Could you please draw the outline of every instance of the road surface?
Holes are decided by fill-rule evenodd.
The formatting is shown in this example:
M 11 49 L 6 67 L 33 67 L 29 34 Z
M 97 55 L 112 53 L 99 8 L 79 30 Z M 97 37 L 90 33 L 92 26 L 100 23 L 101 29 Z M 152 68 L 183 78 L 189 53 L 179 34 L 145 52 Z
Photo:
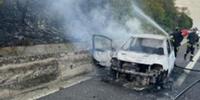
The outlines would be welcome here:
M 133 90 L 129 89 L 127 89 L 123 87 L 102 82 L 98 76 L 98 75 L 95 76 L 91 79 L 84 82 L 65 89 L 59 91 L 55 93 L 39 99 L 40 100 L 173 100 L 174 97 L 181 91 L 190 84 L 198 79 L 200 79 L 200 73 L 194 72 L 184 71 L 180 69 L 176 68 L 175 68 L 171 75 L 171 77 L 174 81 L 172 89 L 167 89 L 159 91 L 152 91 L 146 90 L 142 92 L 137 92 Z M 176 6 L 181 7 L 187 7 L 189 11 L 189 16 L 193 17 L 194 27 L 200 28 L 200 12 L 199 14 L 200 8 L 200 0 L 176 0 Z M 183 55 L 185 51 L 185 47 L 183 46 L 180 50 L 176 63 L 178 66 L 196 69 L 200 69 L 200 59 L 197 60 L 197 62 L 189 64 L 189 61 L 184 61 L 183 56 Z M 196 86 L 192 88 L 182 96 L 177 100 L 198 100 L 200 97 L 199 92 L 200 94 L 200 84 L 197 84 Z
M 192 72 L 188 73 L 184 71 L 177 68 L 175 68 L 171 76 L 174 82 L 172 89 L 168 89 L 157 91 L 146 90 L 141 92 L 133 91 L 135 90 L 125 88 L 120 86 L 107 83 L 101 81 L 99 75 L 94 75 L 92 79 L 86 81 L 68 88 L 59 91 L 53 94 L 51 94 L 45 97 L 40 98 L 39 100 L 173 100 L 174 97 L 187 86 L 193 82 L 194 81 L 200 78 L 200 73 Z M 177 100 L 197 100 L 197 98 L 200 98 L 199 91 L 200 93 L 200 84 L 196 84 L 198 85 L 191 89 L 187 93 Z M 184 61 L 183 56 L 183 55 L 185 51 L 185 47 L 183 46 L 180 50 L 178 58 L 176 62 L 178 66 L 180 66 L 184 67 L 188 65 L 189 61 Z M 200 69 L 199 67 L 200 63 L 200 59 L 199 61 L 198 59 L 193 68 L 196 69 Z M 184 82 L 179 82 L 178 80 L 184 78 Z

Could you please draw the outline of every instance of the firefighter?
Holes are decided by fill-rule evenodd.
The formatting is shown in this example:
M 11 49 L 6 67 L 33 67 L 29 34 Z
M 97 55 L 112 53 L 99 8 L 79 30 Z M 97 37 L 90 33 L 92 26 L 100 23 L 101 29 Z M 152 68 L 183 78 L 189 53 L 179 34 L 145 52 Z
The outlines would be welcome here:
M 187 39 L 188 39 L 187 45 L 187 49 L 185 54 L 184 57 L 185 61 L 186 59 L 188 54 L 190 53 L 191 54 L 190 59 L 190 61 L 193 61 L 194 53 L 195 49 L 194 45 L 197 43 L 197 39 L 198 35 L 196 33 L 194 29 L 192 29 L 192 30 L 189 34 Z
M 198 50 L 199 48 L 199 37 L 200 39 L 199 34 L 198 28 L 194 28 L 194 30 L 196 34 L 196 44 Z
M 175 30 L 170 36 L 172 44 L 174 47 L 175 57 L 177 57 L 177 53 L 183 39 L 182 33 L 177 27 Z
M 199 37 L 197 33 L 196 34 L 196 46 L 198 50 L 199 48 Z

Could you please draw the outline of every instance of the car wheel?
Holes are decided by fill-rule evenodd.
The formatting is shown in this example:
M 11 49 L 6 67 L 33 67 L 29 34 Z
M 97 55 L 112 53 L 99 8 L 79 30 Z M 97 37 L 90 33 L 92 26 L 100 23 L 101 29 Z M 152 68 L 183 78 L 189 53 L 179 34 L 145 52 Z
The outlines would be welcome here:
M 166 71 L 162 72 L 161 71 L 160 75 L 157 76 L 156 81 L 156 86 L 158 86 L 163 87 L 164 85 L 167 81 L 167 76 L 168 72 Z
M 114 71 L 111 67 L 110 72 L 110 76 L 115 80 L 119 78 L 119 71 L 118 73 L 115 69 Z

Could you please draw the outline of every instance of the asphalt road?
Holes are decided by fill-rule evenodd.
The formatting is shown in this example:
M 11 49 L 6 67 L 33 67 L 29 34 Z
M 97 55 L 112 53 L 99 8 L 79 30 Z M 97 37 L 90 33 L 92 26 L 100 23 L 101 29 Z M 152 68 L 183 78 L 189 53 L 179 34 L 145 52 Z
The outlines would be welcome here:
M 59 91 L 55 93 L 39 99 L 40 100 L 173 100 L 173 99 L 177 94 L 194 81 L 200 78 L 200 73 L 195 72 L 187 73 L 189 74 L 185 73 L 182 69 L 176 68 L 172 71 L 171 77 L 174 82 L 172 89 L 166 89 L 158 91 L 146 90 L 139 92 L 136 91 L 131 89 L 124 88 L 124 87 L 102 82 L 98 76 L 98 75 L 95 76 L 91 79 L 76 85 Z M 200 94 L 199 96 L 200 89 L 200 84 L 197 84 L 196 86 L 192 88 L 177 100 L 196 100 L 200 99 Z M 184 61 L 183 56 L 186 47 L 182 46 L 178 55 L 177 61 L 176 62 L 178 66 L 184 67 L 190 62 L 188 61 Z M 182 76 L 183 74 L 187 74 L 186 75 L 185 79 L 181 85 L 177 85 L 176 81 L 180 78 L 181 74 Z M 200 60 L 198 60 L 194 67 L 194 69 L 199 69 L 200 64 Z

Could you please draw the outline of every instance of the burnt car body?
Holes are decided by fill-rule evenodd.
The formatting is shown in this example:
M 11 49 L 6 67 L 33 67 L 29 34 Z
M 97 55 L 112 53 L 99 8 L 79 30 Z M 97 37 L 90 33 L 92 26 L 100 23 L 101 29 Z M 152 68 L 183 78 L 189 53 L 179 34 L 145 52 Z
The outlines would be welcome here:
M 151 85 L 159 84 L 163 84 L 166 78 L 167 79 L 168 78 L 171 72 L 174 67 L 175 59 L 175 55 L 173 49 L 173 48 L 168 37 L 160 35 L 150 34 L 137 34 L 130 37 L 130 38 L 120 49 L 113 51 L 112 44 L 112 39 L 109 38 L 104 36 L 98 35 L 94 35 L 93 38 L 93 60 L 94 58 L 96 64 L 98 64 L 102 66 L 106 66 L 110 67 L 110 71 L 112 76 L 115 80 L 120 79 L 125 79 L 129 81 L 133 85 L 139 87 L 143 87 Z M 100 39 L 98 43 L 97 42 L 98 39 Z M 96 45 L 101 44 L 98 46 Z

